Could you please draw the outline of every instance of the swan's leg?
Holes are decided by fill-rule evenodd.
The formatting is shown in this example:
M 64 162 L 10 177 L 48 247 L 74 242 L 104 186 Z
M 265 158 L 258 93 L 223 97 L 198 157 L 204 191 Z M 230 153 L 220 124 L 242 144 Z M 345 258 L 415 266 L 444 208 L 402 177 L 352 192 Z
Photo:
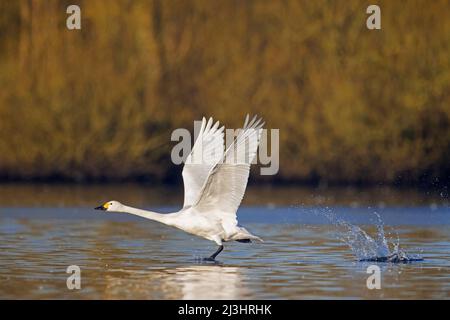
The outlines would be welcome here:
M 220 245 L 217 251 L 211 255 L 211 256 L 207 259 L 211 261 L 215 260 L 216 256 L 223 250 L 224 246 L 222 245 Z

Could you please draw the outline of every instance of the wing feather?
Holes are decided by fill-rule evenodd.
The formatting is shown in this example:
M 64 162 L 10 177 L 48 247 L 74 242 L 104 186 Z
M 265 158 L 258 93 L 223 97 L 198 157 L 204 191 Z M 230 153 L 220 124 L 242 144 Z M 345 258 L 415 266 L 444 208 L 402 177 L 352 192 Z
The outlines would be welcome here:
M 218 160 L 223 157 L 224 150 L 224 128 L 223 126 L 219 128 L 219 124 L 218 120 L 213 126 L 213 119 L 211 118 L 207 121 L 203 118 L 200 130 L 191 152 L 186 159 L 182 174 L 184 183 L 184 189 L 185 193 L 184 200 L 184 207 L 192 206 L 194 202 L 198 199 L 201 190 L 211 170 Z
M 243 128 L 225 152 L 222 158 L 212 167 L 198 198 L 194 205 L 199 212 L 204 212 L 216 210 L 226 213 L 236 221 L 236 212 L 243 198 L 247 184 L 249 173 L 251 163 L 255 157 L 260 140 L 262 129 L 264 125 L 261 118 L 254 117 L 249 122 L 249 116 L 247 115 Z

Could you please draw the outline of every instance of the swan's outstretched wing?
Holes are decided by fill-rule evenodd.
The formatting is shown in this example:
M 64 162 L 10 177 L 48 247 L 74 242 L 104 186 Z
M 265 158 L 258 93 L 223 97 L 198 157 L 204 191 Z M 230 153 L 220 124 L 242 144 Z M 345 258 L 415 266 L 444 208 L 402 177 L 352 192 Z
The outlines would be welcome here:
M 207 121 L 203 118 L 200 131 L 189 156 L 186 159 L 182 174 L 184 182 L 184 189 L 185 193 L 184 200 L 184 207 L 192 206 L 194 202 L 198 199 L 201 190 L 207 178 L 209 173 L 219 159 L 223 158 L 224 148 L 224 128 L 223 126 L 219 128 L 219 124 L 218 120 L 213 126 L 213 119 L 211 118 Z
M 199 212 L 218 211 L 226 213 L 236 221 L 236 212 L 241 202 L 245 192 L 249 175 L 250 166 L 256 154 L 259 143 L 263 125 L 262 120 L 255 117 L 250 121 L 247 115 L 244 126 L 232 144 L 227 149 L 222 160 L 217 163 L 212 169 L 204 185 L 197 201 L 194 206 Z

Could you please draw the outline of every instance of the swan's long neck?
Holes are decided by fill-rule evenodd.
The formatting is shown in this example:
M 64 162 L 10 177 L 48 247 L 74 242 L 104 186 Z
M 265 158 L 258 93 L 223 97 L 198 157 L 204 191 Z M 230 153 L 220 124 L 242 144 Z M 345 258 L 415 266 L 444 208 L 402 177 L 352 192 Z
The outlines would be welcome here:
M 131 214 L 142 217 L 148 219 L 160 222 L 168 225 L 172 225 L 172 215 L 174 214 L 162 214 L 150 211 L 135 208 L 123 205 L 123 209 L 120 211 L 122 212 Z

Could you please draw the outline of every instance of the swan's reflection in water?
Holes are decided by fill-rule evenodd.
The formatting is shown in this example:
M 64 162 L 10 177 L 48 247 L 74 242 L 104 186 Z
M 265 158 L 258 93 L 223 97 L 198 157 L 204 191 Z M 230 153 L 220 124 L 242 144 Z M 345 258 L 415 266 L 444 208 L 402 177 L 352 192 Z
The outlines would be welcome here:
M 244 276 L 241 268 L 216 265 L 192 265 L 194 266 L 161 269 L 157 269 L 141 271 L 117 270 L 110 270 L 106 278 L 106 283 L 105 298 L 110 299 L 123 299 L 129 297 L 135 299 L 238 299 L 249 298 L 250 294 L 248 288 L 246 288 Z

